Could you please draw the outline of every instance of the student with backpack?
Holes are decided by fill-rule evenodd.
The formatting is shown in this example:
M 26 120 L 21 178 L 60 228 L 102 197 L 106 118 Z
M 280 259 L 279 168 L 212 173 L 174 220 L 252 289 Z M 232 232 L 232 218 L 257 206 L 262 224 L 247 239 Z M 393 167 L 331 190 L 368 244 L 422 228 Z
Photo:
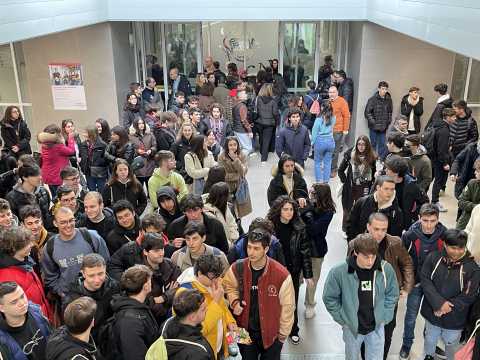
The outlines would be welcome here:
M 331 177 L 335 177 L 337 175 L 338 161 L 339 156 L 343 150 L 344 139 L 348 134 L 350 123 L 351 114 L 350 113 L 347 101 L 343 97 L 339 96 L 337 86 L 331 86 L 328 91 L 330 103 L 332 108 L 333 114 L 336 120 L 333 130 L 333 135 L 335 143 L 335 149 L 334 149 L 331 167 L 332 171 L 331 173 Z
M 309 119 L 304 119 L 304 125 L 310 130 L 312 130 L 314 122 L 316 118 L 320 113 L 321 108 L 320 103 L 321 105 L 322 98 L 320 94 L 317 90 L 315 81 L 312 80 L 307 83 L 308 90 L 304 97 L 304 103 L 310 114 L 311 115 Z

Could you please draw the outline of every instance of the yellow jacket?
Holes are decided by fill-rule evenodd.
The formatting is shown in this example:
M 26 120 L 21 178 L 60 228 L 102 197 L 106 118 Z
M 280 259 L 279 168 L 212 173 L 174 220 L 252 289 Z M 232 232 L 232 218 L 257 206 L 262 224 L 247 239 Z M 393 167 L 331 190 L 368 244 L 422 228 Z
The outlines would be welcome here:
M 190 283 L 182 284 L 178 291 L 182 291 L 191 286 L 192 289 L 196 289 L 204 295 L 207 306 L 207 310 L 205 318 L 202 324 L 202 334 L 207 340 L 214 351 L 216 358 L 218 354 L 216 353 L 217 345 L 217 331 L 218 321 L 221 320 L 223 325 L 223 344 L 224 356 L 228 357 L 228 346 L 226 338 L 228 330 L 227 326 L 230 324 L 236 324 L 236 322 L 228 307 L 226 300 L 219 304 L 214 300 L 208 290 L 198 281 L 195 280 Z

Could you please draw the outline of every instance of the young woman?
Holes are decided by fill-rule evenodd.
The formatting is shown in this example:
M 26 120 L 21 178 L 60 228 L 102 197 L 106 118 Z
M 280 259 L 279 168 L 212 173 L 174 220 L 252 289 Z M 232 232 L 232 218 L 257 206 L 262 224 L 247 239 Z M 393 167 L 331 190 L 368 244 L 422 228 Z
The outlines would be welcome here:
M 230 192 L 235 209 L 236 217 L 241 218 L 252 212 L 252 204 L 249 196 L 247 203 L 238 204 L 235 198 L 235 194 L 238 188 L 241 179 L 245 177 L 248 170 L 247 162 L 247 158 L 240 148 L 239 140 L 235 137 L 227 137 L 223 150 L 219 157 L 219 164 L 225 168 L 226 174 L 225 180 L 229 187 Z
M 326 237 L 330 223 L 336 210 L 334 202 L 332 198 L 330 185 L 317 183 L 312 185 L 310 193 L 310 204 L 305 212 L 303 213 L 302 218 L 306 224 L 308 237 L 312 243 L 311 250 L 313 277 L 313 286 L 306 289 L 305 301 L 306 307 L 305 314 L 305 318 L 309 319 L 315 316 L 315 308 L 316 304 L 315 295 L 318 282 L 320 277 L 323 260 L 328 251 L 328 247 Z
M 114 126 L 111 131 L 111 141 L 107 146 L 105 152 L 105 156 L 106 160 L 110 163 L 111 168 L 117 159 L 122 159 L 126 160 L 129 164 L 133 161 L 135 154 L 135 150 L 133 146 L 129 141 L 129 138 L 127 130 L 121 126 Z
M 70 157 L 70 165 L 77 168 L 80 161 L 80 155 L 79 151 L 81 142 L 82 142 L 78 133 L 75 132 L 75 128 L 73 120 L 69 119 L 63 119 L 61 125 L 62 135 L 64 138 L 65 144 L 67 141 L 70 133 L 74 134 L 75 155 Z
M 344 229 L 351 208 L 357 199 L 368 194 L 375 180 L 376 166 L 376 161 L 377 157 L 371 145 L 369 138 L 365 135 L 361 135 L 357 139 L 354 147 L 347 150 L 338 170 L 338 176 L 343 184 L 342 193 L 343 220 L 342 225 Z
M 216 164 L 213 157 L 212 153 L 208 151 L 206 138 L 202 135 L 197 135 L 192 138 L 191 143 L 191 150 L 186 154 L 184 159 L 185 163 L 185 171 L 193 180 L 193 194 L 197 195 L 201 195 L 203 192 L 205 181 L 209 173 L 210 168 Z
M 128 129 L 136 118 L 140 117 L 140 101 L 135 93 L 129 93 L 127 95 L 122 115 L 122 126 L 126 129 Z
M 249 122 L 248 115 L 248 106 L 247 108 L 248 96 L 246 91 L 238 91 L 235 98 L 234 103 L 232 110 L 232 129 L 235 135 L 238 139 L 241 145 L 241 149 L 244 154 L 248 156 L 252 152 L 253 148 L 252 140 L 253 138 L 253 125 Z
M 17 159 L 24 154 L 33 154 L 30 146 L 31 134 L 29 129 L 26 123 L 23 119 L 20 110 L 17 106 L 7 106 L 4 116 L 0 123 L 0 127 L 1 137 L 4 142 L 4 148 L 13 156 Z
M 221 165 L 215 165 L 211 167 L 204 187 L 203 194 L 208 194 L 210 190 L 213 185 L 219 182 L 225 182 L 226 180 L 226 173 L 225 168 Z
M 313 283 L 312 263 L 310 250 L 311 246 L 311 242 L 307 235 L 306 227 L 299 214 L 299 210 L 297 202 L 287 196 L 279 196 L 273 203 L 268 213 L 267 218 L 274 223 L 275 235 L 281 242 L 285 257 L 286 266 L 291 275 L 295 292 L 295 300 L 296 308 L 294 314 L 294 323 L 290 335 L 291 342 L 295 345 L 299 344 L 300 340 L 298 322 L 298 303 L 300 280 L 301 272 L 307 281 L 307 285 L 312 287 Z
M 174 154 L 176 162 L 176 171 L 184 177 L 186 184 L 193 184 L 193 179 L 186 173 L 185 166 L 185 156 L 191 149 L 191 141 L 193 137 L 195 130 L 193 126 L 190 122 L 184 122 L 181 126 L 178 133 L 176 140 L 172 145 L 170 151 Z
M 218 143 L 213 130 L 209 129 L 206 133 L 207 149 L 211 152 L 213 156 L 215 161 L 217 161 L 221 150 L 221 146 Z
M 214 217 L 221 222 L 224 228 L 227 239 L 229 243 L 230 248 L 239 237 L 239 234 L 237 224 L 235 218 L 230 209 L 230 204 L 228 203 L 229 195 L 229 186 L 224 182 L 218 182 L 211 187 L 207 196 L 204 206 L 204 211 L 211 214 Z
M 203 85 L 200 89 L 199 96 L 199 100 L 198 107 L 203 113 L 208 114 L 210 111 L 212 105 L 215 101 L 213 97 L 214 86 L 207 82 L 207 83 Z
M 51 124 L 44 128 L 43 132 L 40 132 L 37 137 L 37 141 L 41 144 L 41 170 L 43 182 L 48 185 L 52 194 L 52 198 L 55 198 L 57 188 L 62 184 L 62 180 L 60 177 L 60 171 L 70 163 L 70 156 L 75 155 L 75 149 L 74 134 L 70 133 L 67 139 L 66 146 L 59 126 L 55 124 Z
M 189 110 L 184 109 L 180 109 L 179 112 L 178 116 L 180 124 L 180 125 L 184 123 L 185 122 L 189 123 L 190 121 L 190 117 L 188 111 Z
M 335 122 L 335 117 L 333 114 L 331 105 L 329 101 L 322 101 L 321 112 L 315 120 L 312 131 L 312 145 L 314 149 L 315 174 L 316 182 L 322 183 L 326 183 L 330 180 L 332 159 L 335 146 L 333 135 L 333 129 Z
M 271 146 L 272 141 L 274 141 L 275 128 L 279 120 L 279 112 L 277 103 L 273 96 L 272 88 L 272 84 L 264 84 L 260 90 L 256 102 L 258 117 L 255 123 L 259 133 L 259 137 L 261 157 L 261 162 L 263 166 L 265 166 Z
M 91 191 L 95 191 L 102 192 L 108 177 L 108 163 L 106 160 L 104 155 L 107 144 L 102 139 L 95 126 L 90 126 L 86 128 L 84 137 L 87 139 L 80 144 L 80 155 L 81 159 L 80 166 L 86 177 L 88 189 Z
M 109 123 L 105 119 L 101 118 L 98 118 L 95 123 L 98 133 L 103 141 L 107 144 L 111 141 L 111 132 Z
M 135 175 L 142 185 L 145 184 L 148 191 L 148 182 L 155 168 L 155 164 L 154 157 L 156 153 L 156 141 L 155 137 L 151 132 L 149 125 L 141 118 L 136 118 L 133 122 L 129 130 L 129 139 L 135 149 L 136 156 L 142 156 L 145 160 L 145 164 L 141 169 L 137 170 Z
M 139 216 L 142 214 L 146 207 L 147 203 L 147 198 L 142 185 L 130 169 L 128 162 L 123 159 L 118 159 L 114 164 L 111 178 L 105 186 L 102 194 L 104 206 L 111 207 L 116 202 L 123 199 L 127 200 L 135 207 L 135 213 Z
M 197 75 L 195 81 L 195 94 L 198 95 L 200 94 L 200 90 L 202 86 L 206 84 L 207 80 L 207 79 L 204 73 L 203 72 L 201 73 L 197 73 Z

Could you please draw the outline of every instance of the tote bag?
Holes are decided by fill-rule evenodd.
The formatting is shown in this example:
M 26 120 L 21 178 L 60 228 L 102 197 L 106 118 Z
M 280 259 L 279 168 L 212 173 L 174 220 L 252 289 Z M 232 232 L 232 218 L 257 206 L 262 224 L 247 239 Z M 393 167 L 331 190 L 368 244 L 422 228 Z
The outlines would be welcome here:
M 239 179 L 239 182 L 238 187 L 235 194 L 235 198 L 238 204 L 244 204 L 248 202 L 249 198 L 249 189 L 247 180 L 243 177 Z
M 455 360 L 472 360 L 473 356 L 473 351 L 475 344 L 475 339 L 474 337 L 476 333 L 480 326 L 480 318 L 476 323 L 474 330 L 465 345 L 462 346 L 455 354 Z

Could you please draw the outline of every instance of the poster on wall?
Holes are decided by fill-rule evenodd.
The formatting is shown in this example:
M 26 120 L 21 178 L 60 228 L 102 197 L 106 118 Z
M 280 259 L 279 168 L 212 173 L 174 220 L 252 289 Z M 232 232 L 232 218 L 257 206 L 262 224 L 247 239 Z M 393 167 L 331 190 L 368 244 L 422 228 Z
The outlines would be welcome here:
M 82 65 L 78 63 L 49 63 L 49 76 L 52 89 L 53 102 L 55 110 L 87 110 Z

